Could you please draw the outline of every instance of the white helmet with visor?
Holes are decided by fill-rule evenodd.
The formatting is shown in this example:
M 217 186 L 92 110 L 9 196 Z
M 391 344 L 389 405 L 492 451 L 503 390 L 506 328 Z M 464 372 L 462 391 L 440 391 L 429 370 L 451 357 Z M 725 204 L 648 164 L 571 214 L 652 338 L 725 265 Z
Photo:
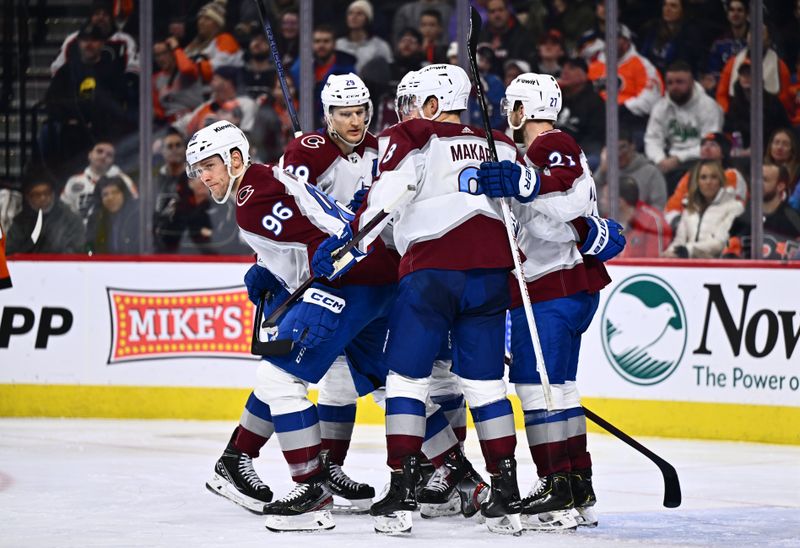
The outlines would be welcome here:
M 222 120 L 214 123 L 197 131 L 188 142 L 186 149 L 186 174 L 191 178 L 199 178 L 202 172 L 199 163 L 216 155 L 220 156 L 227 169 L 230 180 L 225 196 L 221 201 L 214 198 L 216 202 L 221 204 L 226 202 L 231 192 L 235 179 L 241 175 L 244 170 L 250 163 L 249 143 L 243 131 L 231 122 Z M 232 165 L 231 154 L 232 150 L 238 150 L 241 154 L 243 165 L 242 171 L 234 175 Z

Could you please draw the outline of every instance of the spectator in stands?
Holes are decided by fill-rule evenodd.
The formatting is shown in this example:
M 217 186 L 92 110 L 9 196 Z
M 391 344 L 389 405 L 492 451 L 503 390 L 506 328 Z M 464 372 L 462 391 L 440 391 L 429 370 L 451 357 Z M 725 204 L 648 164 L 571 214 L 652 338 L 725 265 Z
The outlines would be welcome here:
M 617 44 L 619 59 L 617 78 L 619 82 L 618 102 L 620 106 L 620 125 L 639 133 L 643 133 L 647 123 L 649 115 L 654 105 L 663 94 L 663 83 L 660 74 L 649 60 L 637 52 L 632 40 L 633 34 L 627 26 L 620 25 Z M 601 53 L 594 62 L 590 63 L 588 77 L 593 81 L 601 96 L 606 99 L 605 88 L 606 72 L 605 55 Z
M 368 29 L 374 18 L 373 5 L 367 0 L 355 0 L 347 7 L 346 18 L 347 32 L 345 36 L 338 38 L 335 43 L 336 49 L 354 56 L 356 60 L 356 72 L 360 72 L 364 65 L 373 59 L 381 58 L 387 65 L 393 61 L 391 48 L 387 42 L 378 36 L 371 35 Z
M 210 83 L 216 69 L 223 66 L 243 67 L 243 53 L 238 43 L 232 34 L 224 31 L 226 14 L 225 1 L 217 0 L 206 4 L 197 13 L 197 35 L 185 48 L 186 55 L 197 64 L 200 76 L 204 83 Z
M 94 190 L 94 199 L 96 203 L 87 225 L 87 246 L 91 254 L 139 254 L 140 219 L 138 200 L 131 195 L 124 181 L 118 177 L 102 177 Z
M 765 164 L 762 169 L 763 199 L 762 208 L 763 216 L 763 257 L 767 259 L 780 259 L 784 260 L 794 257 L 800 245 L 800 214 L 789 206 L 785 199 L 789 183 L 789 173 L 785 166 Z M 731 231 L 731 237 L 723 255 L 728 258 L 750 258 L 751 213 L 749 203 L 745 212 L 735 219 Z
M 207 192 L 197 193 L 192 189 L 192 183 L 187 176 L 185 166 L 185 143 L 182 135 L 176 130 L 170 129 L 162 141 L 162 155 L 165 163 L 160 167 L 155 180 L 155 187 L 157 191 L 153 224 L 154 238 L 154 246 L 157 253 L 176 253 L 185 232 L 194 243 L 201 244 L 209 242 L 212 234 L 208 213 L 209 201 Z
M 392 22 L 392 35 L 396 43 L 400 38 L 405 29 L 409 27 L 418 28 L 421 18 L 422 12 L 434 9 L 440 14 L 439 23 L 449 22 L 453 11 L 452 7 L 448 2 L 440 0 L 419 0 L 411 2 L 403 2 L 394 15 Z M 446 47 L 448 44 L 448 36 L 443 32 L 439 44 Z
M 800 150 L 798 146 L 798 139 L 795 133 L 791 129 L 785 128 L 779 128 L 770 134 L 765 151 L 764 164 L 773 164 L 786 167 L 789 178 L 789 183 L 786 191 L 791 194 L 800 181 Z
M 443 22 L 439 11 L 435 9 L 427 9 L 420 14 L 419 25 L 420 34 L 422 35 L 422 45 L 421 49 L 423 56 L 423 62 L 427 64 L 435 64 L 447 62 L 446 56 L 447 46 L 442 43 L 444 32 Z
M 549 29 L 557 29 L 563 37 L 562 45 L 566 51 L 574 48 L 580 35 L 595 25 L 594 4 L 593 0 L 560 0 L 550 3 L 550 13 L 547 20 Z
M 747 185 L 744 177 L 739 170 L 729 167 L 731 140 L 723 133 L 717 132 L 705 135 L 701 141 L 700 150 L 700 159 L 720 162 L 724 169 L 725 180 L 724 188 L 741 202 L 745 202 L 747 198 Z M 691 169 L 683 175 L 674 191 L 667 201 L 665 208 L 665 216 L 672 226 L 676 226 L 688 202 L 689 184 Z
M 706 51 L 707 44 L 692 21 L 686 18 L 686 0 L 662 0 L 660 17 L 648 21 L 641 30 L 640 53 L 649 59 L 658 70 L 663 74 L 673 62 L 680 59 L 688 62 L 693 73 L 699 66 L 702 53 Z
M 723 35 L 719 37 L 712 43 L 704 72 L 711 78 L 704 85 L 705 90 L 715 92 L 723 68 L 731 57 L 735 56 L 747 46 L 747 37 L 749 30 L 749 21 L 746 1 L 742 0 L 729 0 L 726 9 L 726 14 L 728 25 Z
M 500 130 L 506 129 L 507 121 L 500 108 L 500 104 L 505 94 L 505 87 L 501 78 L 489 71 L 494 64 L 494 52 L 488 44 L 477 44 L 476 59 L 479 73 L 483 83 L 483 88 L 489 112 L 490 127 Z M 473 95 L 469 99 L 468 109 L 472 126 L 483 127 L 483 114 L 477 98 Z
M 672 230 L 661 211 L 639 200 L 639 188 L 637 182 L 630 177 L 621 177 L 619 184 L 618 222 L 623 225 L 627 243 L 624 250 L 619 256 L 623 258 L 657 258 L 665 251 L 672 238 Z M 610 211 L 608 204 L 609 185 L 605 185 L 600 191 L 600 198 L 601 214 L 608 215 Z
M 666 202 L 667 192 L 665 179 L 658 168 L 642 154 L 636 151 L 632 133 L 628 130 L 620 130 L 618 153 L 620 177 L 627 176 L 636 181 L 639 186 L 639 199 L 649 205 L 662 210 Z M 594 174 L 594 178 L 598 186 L 606 185 L 607 165 L 606 155 L 607 151 L 604 147 L 601 154 L 600 166 Z
M 85 235 L 83 223 L 78 215 L 71 211 L 68 206 L 55 198 L 55 183 L 47 171 L 37 170 L 26 175 L 23 185 L 24 202 L 21 212 L 15 216 L 7 235 L 7 245 L 6 252 L 10 255 L 17 253 L 81 253 L 85 251 Z M 39 211 L 42 211 L 42 223 L 38 238 L 34 243 L 32 236 L 37 223 Z
M 253 128 L 257 108 L 254 100 L 238 91 L 240 83 L 241 73 L 239 68 L 228 66 L 222 66 L 215 69 L 211 84 L 211 98 L 193 111 L 175 122 L 175 127 L 187 136 L 191 136 L 198 130 L 220 120 L 227 120 L 235 124 L 245 132 L 250 132 Z
M 400 32 L 399 37 L 396 43 L 394 58 L 390 68 L 392 81 L 391 85 L 395 87 L 405 74 L 411 71 L 415 71 L 421 69 L 424 56 L 422 50 L 423 38 L 421 33 L 414 28 L 408 27 Z
M 50 82 L 44 100 L 48 118 L 43 130 L 44 153 L 49 160 L 65 169 L 77 169 L 73 159 L 83 156 L 93 143 L 102 138 L 118 139 L 134 131 L 137 122 L 138 98 L 128 85 L 121 65 L 102 53 L 105 41 L 105 33 L 96 25 L 86 24 L 78 34 L 79 55 L 70 58 L 68 63 L 61 67 Z
M 530 66 L 526 61 L 515 59 L 509 59 L 504 64 L 504 69 L 503 82 L 506 87 L 518 76 L 524 73 L 532 72 Z
M 193 110 L 203 101 L 202 86 L 199 81 L 199 76 L 197 67 L 187 56 L 174 37 L 170 37 L 162 41 L 155 42 L 153 46 L 154 59 L 160 70 L 153 75 L 154 99 L 154 114 L 157 121 L 171 123 L 181 116 Z
M 779 12 L 776 16 L 779 20 L 777 25 L 779 29 L 777 42 L 779 43 L 779 48 L 782 53 L 782 58 L 790 66 L 796 66 L 800 61 L 800 0 L 792 0 L 791 17 L 781 17 Z
M 541 74 L 549 74 L 557 78 L 561 75 L 561 64 L 565 55 L 565 51 L 561 32 L 552 28 L 540 38 L 537 45 L 537 52 L 535 68 L 534 72 Z
M 262 32 L 258 32 L 250 38 L 245 66 L 242 71 L 242 89 L 246 95 L 256 100 L 269 94 L 276 79 L 276 68 L 272 59 L 268 42 Z
M 790 117 L 794 114 L 794 98 L 791 94 L 791 81 L 789 68 L 772 46 L 768 27 L 764 24 L 763 31 L 763 60 L 762 65 L 764 90 L 768 93 L 778 97 L 785 110 L 785 114 Z M 750 63 L 749 46 L 728 59 L 722 71 L 716 91 L 716 100 L 727 114 L 735 93 L 736 84 L 741 76 L 740 70 L 742 66 Z M 748 32 L 748 43 L 752 33 Z
M 562 106 L 557 123 L 559 128 L 574 137 L 589 159 L 590 167 L 597 167 L 605 139 L 605 106 L 604 102 L 594 89 L 588 78 L 588 68 L 586 62 L 580 57 L 565 59 L 559 82 L 562 93 Z
M 743 212 L 744 207 L 734 196 L 723 189 L 725 177 L 722 166 L 718 161 L 699 161 L 692 172 L 688 202 L 685 214 L 681 218 L 673 242 L 664 253 L 664 257 L 681 258 L 710 258 L 719 257 L 728 240 L 731 226 L 735 218 Z
M 137 45 L 133 37 L 119 29 L 115 26 L 112 8 L 113 1 L 105 0 L 93 2 L 88 23 L 98 28 L 104 39 L 104 48 L 113 55 L 113 59 L 119 62 L 125 72 L 137 74 L 139 70 L 138 50 Z M 55 76 L 59 69 L 71 59 L 80 56 L 78 38 L 79 31 L 75 31 L 67 36 L 61 46 L 58 56 L 52 63 L 50 68 L 51 76 Z
M 751 68 L 749 59 L 744 59 L 737 69 L 738 78 L 734 86 L 734 92 L 725 115 L 723 130 L 730 134 L 737 132 L 741 134 L 741 150 L 737 151 L 736 155 L 743 156 L 749 155 L 750 139 L 751 85 L 752 87 Z M 790 126 L 790 121 L 783 106 L 777 97 L 765 89 L 763 96 L 763 132 L 765 139 L 779 128 Z
M 700 142 L 703 135 L 721 130 L 723 123 L 723 113 L 721 107 L 705 93 L 701 85 L 693 79 L 691 66 L 683 60 L 672 62 L 665 75 L 667 94 L 656 102 L 651 112 L 645 135 L 645 153 L 650 160 L 655 163 L 664 175 L 670 192 L 676 185 L 678 180 L 691 164 L 700 157 Z
M 355 59 L 352 55 L 335 50 L 335 31 L 330 25 L 322 24 L 316 26 L 313 32 L 312 41 L 315 80 L 314 97 L 317 98 L 315 108 L 315 119 L 317 123 L 322 123 L 322 105 L 319 99 L 322 87 L 330 74 L 346 74 L 350 72 L 355 72 Z M 300 86 L 300 62 L 299 57 L 290 69 L 290 73 L 296 85 Z
M 280 19 L 280 28 L 279 33 L 276 37 L 276 41 L 281 57 L 282 64 L 286 67 L 291 67 L 299 55 L 299 14 L 296 8 L 285 10 Z
M 500 77 L 503 73 L 503 65 L 507 59 L 522 59 L 530 62 L 533 51 L 531 38 L 515 16 L 510 12 L 508 0 L 487 0 L 486 7 L 488 19 L 484 19 L 485 23 L 480 34 L 480 42 L 488 42 L 495 54 L 495 61 L 490 71 Z
M 90 215 L 93 204 L 93 198 L 96 185 L 102 177 L 118 177 L 124 181 L 129 191 L 134 197 L 138 196 L 137 188 L 133 180 L 114 164 L 115 156 L 115 147 L 110 141 L 98 141 L 91 149 L 88 154 L 88 166 L 80 173 L 74 175 L 69 178 L 61 194 L 61 200 L 86 223 Z
M 255 157 L 260 161 L 267 163 L 274 163 L 281 157 L 287 143 L 293 139 L 294 130 L 279 80 L 276 78 L 268 95 L 260 102 L 250 142 L 255 149 Z M 295 87 L 290 76 L 286 75 L 286 83 L 296 111 L 298 107 Z

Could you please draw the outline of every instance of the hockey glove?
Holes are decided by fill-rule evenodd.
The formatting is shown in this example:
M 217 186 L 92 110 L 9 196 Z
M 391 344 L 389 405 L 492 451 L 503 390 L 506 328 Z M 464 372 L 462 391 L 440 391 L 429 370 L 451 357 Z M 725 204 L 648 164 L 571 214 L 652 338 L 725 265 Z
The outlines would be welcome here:
M 334 260 L 333 255 L 342 247 L 352 240 L 353 235 L 350 225 L 345 225 L 338 235 L 331 236 L 320 244 L 315 253 L 312 259 L 311 264 L 313 275 L 326 277 L 331 280 L 333 280 L 343 275 L 359 261 L 366 257 L 369 252 L 365 253 L 355 247 L 338 260 Z
M 278 338 L 283 339 L 290 338 L 296 343 L 307 348 L 312 348 L 331 338 L 339 325 L 341 314 L 345 306 L 345 301 L 337 290 L 331 288 L 319 286 L 313 286 L 306 290 L 300 300 L 289 309 L 280 324 Z
M 370 188 L 362 188 L 356 191 L 348 205 L 348 209 L 353 212 L 357 212 L 361 205 L 366 195 Z
M 539 176 L 536 170 L 528 167 L 523 167 L 516 163 L 508 160 L 504 160 L 500 162 L 482 162 L 477 173 L 478 185 L 482 193 L 492 198 L 505 197 L 514 197 L 519 201 L 525 203 L 532 201 L 538 195 L 540 184 Z
M 274 295 L 278 294 L 281 290 L 286 291 L 281 284 L 268 269 L 256 263 L 251 266 L 244 276 L 244 283 L 247 289 L 249 299 L 253 304 L 257 305 L 262 295 L 268 292 Z
M 579 251 L 584 255 L 593 255 L 599 260 L 603 262 L 610 260 L 622 252 L 626 244 L 626 239 L 622 233 L 623 227 L 617 222 L 612 219 L 607 219 L 595 216 L 586 216 L 585 219 L 589 227 L 589 231 L 585 241 Z

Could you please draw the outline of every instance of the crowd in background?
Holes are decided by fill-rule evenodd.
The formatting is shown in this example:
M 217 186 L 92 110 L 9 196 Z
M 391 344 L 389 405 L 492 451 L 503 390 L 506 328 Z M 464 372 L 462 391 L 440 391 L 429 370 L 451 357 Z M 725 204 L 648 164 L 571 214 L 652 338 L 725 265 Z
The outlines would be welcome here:
M 276 162 L 294 133 L 254 2 L 241 0 L 183 1 L 155 3 L 153 67 L 140 67 L 135 37 L 125 31 L 131 18 L 131 2 L 94 2 L 87 22 L 67 37 L 51 67 L 52 78 L 44 101 L 47 117 L 38 136 L 42 159 L 25 171 L 23 198 L 5 209 L 1 221 L 8 234 L 8 252 L 137 254 L 141 218 L 135 172 L 137 163 L 138 74 L 146 68 L 152 70 L 156 136 L 152 248 L 158 253 L 241 253 L 247 250 L 238 240 L 231 206 L 212 203 L 205 188 L 185 175 L 185 141 L 198 129 L 223 118 L 238 124 L 249 136 L 256 162 Z M 749 188 L 762 184 L 766 257 L 785 259 L 800 258 L 800 2 L 765 2 L 763 82 L 751 81 L 749 5 L 746 0 L 620 0 L 620 25 L 617 39 L 620 125 L 620 220 L 629 242 L 624 257 L 749 258 L 750 217 Z M 512 135 L 499 108 L 507 83 L 523 72 L 552 73 L 563 90 L 563 107 L 556 127 L 573 135 L 584 150 L 598 186 L 601 213 L 609 213 L 605 137 L 605 12 L 602 0 L 472 0 L 484 22 L 476 54 L 493 126 Z M 319 92 L 328 75 L 355 72 L 368 84 L 375 109 L 370 128 L 375 133 L 395 123 L 394 90 L 403 74 L 432 63 L 457 62 L 455 2 L 435 0 L 369 2 L 369 0 L 315 2 L 315 22 L 312 38 L 317 126 L 323 127 Z M 299 14 L 296 0 L 266 1 L 296 108 L 299 73 Z M 750 182 L 750 95 L 753 85 L 764 86 L 764 167 L 762 177 Z M 46 214 L 48 231 L 34 244 L 29 236 L 41 208 Z M 469 106 L 470 123 L 481 125 L 481 113 L 475 99 Z

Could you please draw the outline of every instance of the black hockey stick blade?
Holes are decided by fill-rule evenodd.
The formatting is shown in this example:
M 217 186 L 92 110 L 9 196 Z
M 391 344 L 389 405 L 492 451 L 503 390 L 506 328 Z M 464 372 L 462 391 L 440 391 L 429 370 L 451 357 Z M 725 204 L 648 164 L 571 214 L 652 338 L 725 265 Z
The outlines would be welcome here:
M 276 323 L 271 323 L 267 320 L 261 323 L 264 305 L 269 294 L 265 293 L 260 298 L 255 311 L 255 318 L 251 343 L 251 354 L 262 356 L 280 356 L 289 354 L 293 349 L 294 343 L 291 339 L 287 340 L 283 340 L 261 341 L 260 334 L 261 329 L 275 327 Z
M 682 499 L 680 484 L 676 470 L 672 465 L 627 434 L 615 426 L 585 407 L 582 407 L 587 418 L 613 435 L 638 451 L 654 462 L 661 472 L 663 477 L 664 485 L 664 494 L 663 505 L 668 508 L 676 508 L 680 506 Z

